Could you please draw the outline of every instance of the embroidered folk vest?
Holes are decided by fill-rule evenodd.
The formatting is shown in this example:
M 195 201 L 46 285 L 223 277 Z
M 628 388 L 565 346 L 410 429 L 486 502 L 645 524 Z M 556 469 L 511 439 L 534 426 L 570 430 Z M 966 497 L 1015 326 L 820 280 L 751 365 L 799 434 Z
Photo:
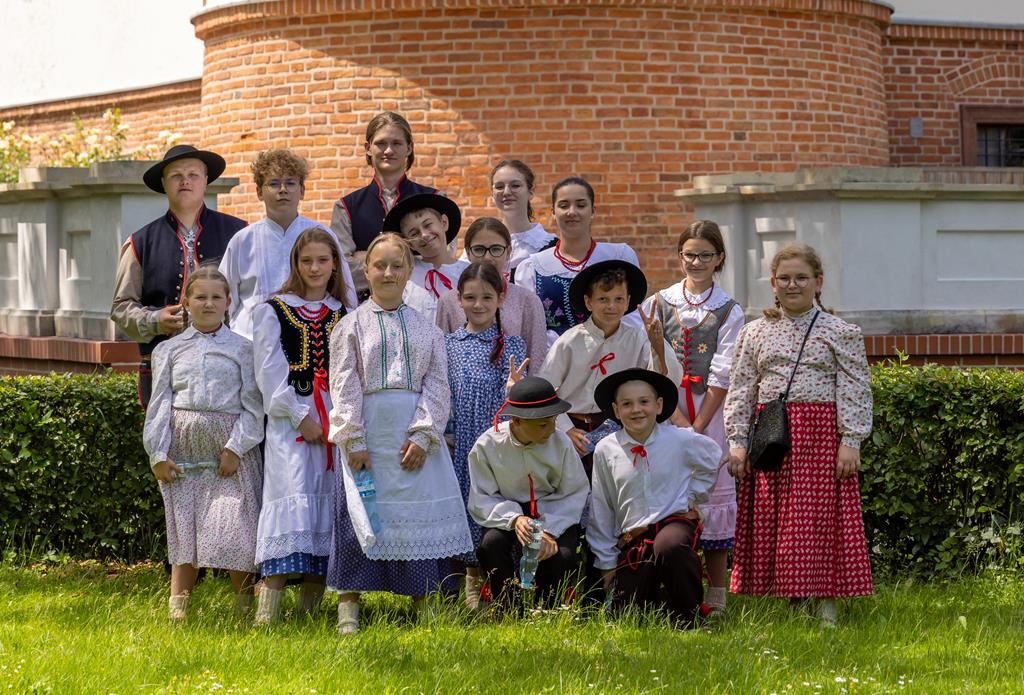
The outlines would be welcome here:
M 281 328 L 281 346 L 289 365 L 288 383 L 293 387 L 298 395 L 307 396 L 313 392 L 313 384 L 316 374 L 320 373 L 325 381 L 330 370 L 329 337 L 334 327 L 345 314 L 344 306 L 336 310 L 332 310 L 323 305 L 318 315 L 314 316 L 298 308 L 290 306 L 280 297 L 275 297 L 267 301 L 278 316 Z

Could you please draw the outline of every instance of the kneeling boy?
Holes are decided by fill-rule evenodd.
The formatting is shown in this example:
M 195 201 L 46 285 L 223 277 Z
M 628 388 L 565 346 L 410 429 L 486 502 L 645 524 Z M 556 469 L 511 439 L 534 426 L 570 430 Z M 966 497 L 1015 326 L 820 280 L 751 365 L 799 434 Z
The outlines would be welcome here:
M 697 549 L 700 531 L 698 504 L 705 502 L 716 480 L 721 450 L 712 438 L 664 423 L 676 409 L 679 393 L 674 383 L 663 375 L 644 369 L 628 369 L 606 377 L 596 388 L 595 401 L 602 410 L 621 424 L 623 429 L 600 440 L 594 452 L 593 492 L 587 538 L 607 590 L 616 581 L 615 602 L 665 606 L 674 620 L 691 624 L 703 599 L 702 571 Z
M 538 595 L 550 604 L 557 599 L 555 593 L 576 565 L 575 554 L 579 536 L 579 524 L 590 487 L 579 457 L 568 437 L 555 429 L 555 417 L 569 409 L 569 404 L 559 398 L 550 383 L 537 377 L 525 377 L 512 387 L 501 413 L 511 416 L 511 420 L 497 424 L 479 437 L 468 456 L 470 483 L 468 509 L 474 520 L 486 529 L 477 552 L 481 566 L 489 580 L 492 594 L 497 604 L 508 607 L 523 546 L 531 541 L 531 520 L 538 519 L 543 529 L 536 580 Z

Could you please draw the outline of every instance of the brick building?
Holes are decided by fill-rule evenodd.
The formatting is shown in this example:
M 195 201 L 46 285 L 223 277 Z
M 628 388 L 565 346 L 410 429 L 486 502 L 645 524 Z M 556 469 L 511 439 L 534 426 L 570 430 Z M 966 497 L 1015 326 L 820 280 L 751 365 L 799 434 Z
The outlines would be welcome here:
M 598 0 L 448 1 L 270 0 L 206 8 L 191 20 L 206 49 L 202 79 L 151 88 L 0 110 L 0 117 L 39 132 L 65 128 L 73 113 L 90 122 L 111 106 L 120 106 L 133 145 L 155 141 L 158 130 L 171 129 L 226 156 L 227 173 L 243 183 L 219 199 L 220 209 L 254 220 L 262 211 L 246 168 L 258 150 L 285 145 L 305 155 L 313 165 L 303 212 L 327 223 L 336 197 L 368 180 L 361 142 L 366 121 L 381 109 L 399 110 L 412 121 L 416 142 L 415 179 L 442 188 L 466 208 L 466 218 L 490 214 L 487 175 L 494 162 L 509 156 L 525 160 L 539 176 L 535 208 L 546 223 L 549 186 L 564 175 L 579 174 L 591 179 L 597 191 L 596 236 L 633 244 L 654 288 L 673 281 L 677 268 L 672 246 L 675 233 L 693 214 L 673 194 L 696 176 L 744 172 L 790 172 L 799 168 L 847 166 L 901 167 L 1020 166 L 1024 103 L 1024 27 L 892 23 L 890 6 L 867 0 Z M 934 356 L 954 360 L 959 347 L 935 341 Z M 996 340 L 1006 354 L 1022 352 L 1015 339 Z M 911 339 L 915 354 L 929 354 L 930 342 Z M 891 341 L 878 340 L 876 354 L 892 353 Z

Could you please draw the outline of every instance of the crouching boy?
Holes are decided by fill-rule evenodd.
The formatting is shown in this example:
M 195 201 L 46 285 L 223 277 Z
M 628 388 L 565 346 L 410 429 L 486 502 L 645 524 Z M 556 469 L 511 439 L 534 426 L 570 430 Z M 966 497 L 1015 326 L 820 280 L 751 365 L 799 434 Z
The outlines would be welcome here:
M 594 452 L 592 511 L 586 534 L 595 559 L 595 567 L 602 571 L 606 591 L 615 583 L 613 603 L 663 607 L 677 623 L 692 625 L 703 599 L 701 564 L 697 552 L 700 529 L 698 505 L 706 500 L 716 480 L 721 451 L 712 438 L 664 423 L 676 409 L 679 389 L 666 376 L 644 369 L 629 369 L 607 376 L 597 387 L 594 399 L 603 412 L 620 423 L 623 429 L 600 440 Z
M 511 420 L 497 424 L 479 437 L 468 456 L 470 483 L 468 509 L 475 521 L 486 529 L 477 550 L 477 557 L 488 581 L 494 601 L 501 607 L 510 607 L 523 546 L 532 540 L 532 521 L 537 519 L 543 529 L 536 575 L 537 596 L 549 605 L 558 600 L 557 590 L 564 585 L 576 564 L 575 553 L 579 538 L 579 524 L 590 487 L 579 457 L 568 437 L 555 429 L 555 416 L 568 411 L 570 405 L 558 397 L 550 383 L 538 377 L 525 377 L 509 389 L 507 401 L 499 413 L 511 416 Z

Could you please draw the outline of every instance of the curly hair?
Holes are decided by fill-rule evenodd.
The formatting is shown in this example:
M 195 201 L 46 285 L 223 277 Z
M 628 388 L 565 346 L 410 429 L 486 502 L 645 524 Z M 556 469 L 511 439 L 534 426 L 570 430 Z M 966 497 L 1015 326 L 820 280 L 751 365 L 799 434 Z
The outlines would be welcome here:
M 300 185 L 304 185 L 309 172 L 309 164 L 305 159 L 286 149 L 279 148 L 260 152 L 250 166 L 257 187 L 262 188 L 266 181 L 275 176 L 280 178 L 293 177 L 299 179 Z

